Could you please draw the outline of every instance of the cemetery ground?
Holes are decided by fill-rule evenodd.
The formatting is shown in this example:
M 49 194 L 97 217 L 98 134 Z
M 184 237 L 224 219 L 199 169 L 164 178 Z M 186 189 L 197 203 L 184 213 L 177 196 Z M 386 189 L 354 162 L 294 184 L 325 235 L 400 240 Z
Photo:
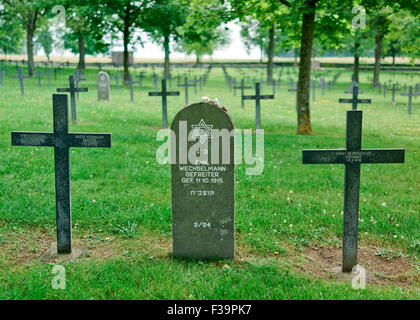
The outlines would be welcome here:
M 144 87 L 135 86 L 133 103 L 128 86 L 116 88 L 112 79 L 110 101 L 97 101 L 96 77 L 97 68 L 85 70 L 86 80 L 80 85 L 90 90 L 81 93 L 77 105 L 78 124 L 69 123 L 70 132 L 112 132 L 112 149 L 71 148 L 71 171 L 73 238 L 74 247 L 87 248 L 87 253 L 78 260 L 57 262 L 66 268 L 66 290 L 56 290 L 51 287 L 53 261 L 43 258 L 44 253 L 55 241 L 54 148 L 32 147 L 11 147 L 10 131 L 52 131 L 52 95 L 58 87 L 68 86 L 68 77 L 74 70 L 64 70 L 50 85 L 45 77 L 39 89 L 36 78 L 25 80 L 25 96 L 21 98 L 18 81 L 12 77 L 4 78 L 0 93 L 0 299 L 420 299 L 419 273 L 420 233 L 420 98 L 414 98 L 412 116 L 407 115 L 407 97 L 396 96 L 396 105 L 391 104 L 391 91 L 385 97 L 366 82 L 370 73 L 362 72 L 360 82 L 363 92 L 359 98 L 372 98 L 372 104 L 358 106 L 363 112 L 363 148 L 406 148 L 405 164 L 362 164 L 361 175 L 359 234 L 359 263 L 374 275 L 364 290 L 352 288 L 351 283 L 336 279 L 328 270 L 340 265 L 342 224 L 344 167 L 340 165 L 302 165 L 302 149 L 345 148 L 346 113 L 352 105 L 338 103 L 338 98 L 351 98 L 343 92 L 349 87 L 351 71 L 343 71 L 333 91 L 317 92 L 316 101 L 311 103 L 313 136 L 296 136 L 295 94 L 291 92 L 285 75 L 274 99 L 261 101 L 261 126 L 265 131 L 265 157 L 263 174 L 256 176 L 245 175 L 246 164 L 236 166 L 235 211 L 236 251 L 234 260 L 198 260 L 172 258 L 170 166 L 157 164 L 155 152 L 162 142 L 155 140 L 162 123 L 161 97 L 148 97 L 147 92 L 156 90 L 150 76 L 144 79 Z M 241 109 L 240 92 L 236 96 L 229 90 L 220 67 L 214 67 L 203 91 L 190 89 L 189 103 L 201 100 L 202 96 L 217 97 L 222 105 L 226 105 L 237 129 L 255 128 L 255 101 L 245 101 L 245 110 Z M 179 90 L 182 95 L 168 98 L 168 123 L 184 105 L 183 88 L 178 88 L 174 79 L 170 91 Z M 404 75 L 382 72 L 380 79 L 416 83 Z M 263 94 L 272 94 L 272 88 L 264 85 Z M 253 94 L 253 89 L 247 89 L 245 94 Z

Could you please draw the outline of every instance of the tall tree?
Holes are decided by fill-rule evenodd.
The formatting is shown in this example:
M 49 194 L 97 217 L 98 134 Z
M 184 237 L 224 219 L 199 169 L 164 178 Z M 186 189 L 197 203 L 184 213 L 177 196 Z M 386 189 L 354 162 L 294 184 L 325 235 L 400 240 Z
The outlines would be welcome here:
M 3 5 L 3 9 L 9 19 L 14 19 L 19 22 L 24 28 L 26 32 L 26 43 L 27 51 L 28 69 L 28 73 L 31 77 L 34 73 L 34 37 L 38 22 L 51 7 L 51 1 L 45 0 L 0 0 Z
M 104 0 L 101 4 L 103 11 L 107 17 L 106 20 L 112 30 L 122 32 L 124 52 L 123 57 L 124 81 L 127 83 L 129 79 L 129 46 L 135 41 L 134 36 L 135 29 L 144 27 L 147 10 L 153 2 L 153 0 L 141 0 L 137 1 L 127 0 Z
M 260 62 L 262 63 L 263 55 L 269 56 L 268 55 L 269 42 L 273 43 L 274 49 L 273 56 L 277 56 L 281 54 L 289 51 L 298 47 L 299 44 L 297 42 L 294 35 L 290 33 L 288 29 L 283 27 L 276 27 L 274 34 L 274 39 L 270 42 L 269 30 L 262 28 L 257 20 L 252 20 L 252 21 L 240 23 L 241 27 L 240 35 L 243 43 L 249 54 L 252 47 L 257 47 L 261 50 L 261 55 Z
M 64 44 L 64 48 L 69 49 L 74 53 L 79 55 L 78 69 L 85 69 L 85 55 L 90 54 L 105 53 L 108 49 L 108 44 L 103 40 L 107 30 L 107 26 L 104 12 L 100 9 L 100 1 L 96 0 L 69 0 L 66 4 L 66 23 L 67 31 L 63 36 Z
M 185 24 L 188 11 L 188 6 L 185 1 L 177 0 L 156 0 L 152 6 L 149 9 L 146 15 L 144 26 L 144 30 L 150 35 L 153 41 L 163 46 L 165 55 L 164 62 L 164 77 L 167 78 L 170 76 L 170 45 L 171 41 L 180 41 L 180 35 L 179 31 L 181 26 Z
M 42 48 L 44 52 L 47 57 L 48 61 L 50 60 L 50 55 L 53 49 L 54 40 L 49 29 L 49 26 L 50 25 L 46 24 L 40 28 L 38 33 L 37 34 L 36 41 Z
M 188 55 L 193 54 L 196 56 L 196 63 L 199 64 L 200 60 L 203 55 L 212 55 L 214 51 L 223 47 L 227 45 L 230 41 L 229 37 L 227 32 L 228 30 L 222 27 L 212 28 L 205 28 L 197 27 L 197 25 L 188 25 L 190 26 L 181 29 L 181 34 L 182 40 L 181 45 L 177 47 L 177 51 L 186 52 Z
M 375 47 L 375 60 L 374 69 L 373 86 L 378 86 L 380 79 L 380 75 L 381 59 L 383 55 L 383 48 L 385 39 L 391 30 L 392 17 L 402 10 L 407 10 L 406 13 L 410 12 L 416 15 L 420 14 L 420 8 L 418 0 L 402 0 L 398 1 L 380 0 L 362 0 L 361 3 L 366 9 L 367 17 L 370 27 L 374 31 Z
M 190 0 L 188 9 L 189 13 L 187 17 L 186 22 L 180 29 L 180 35 L 182 39 L 181 46 L 176 47 L 177 51 L 182 51 L 188 54 L 195 54 L 197 63 L 199 63 L 200 57 L 205 54 L 211 55 L 213 51 L 229 43 L 229 38 L 227 34 L 227 28 L 223 26 L 223 23 L 229 21 L 229 14 L 228 9 L 223 0 Z
M 311 62 L 314 37 L 317 37 L 322 44 L 327 42 L 331 45 L 338 45 L 342 39 L 342 35 L 346 27 L 346 23 L 344 19 L 343 13 L 351 9 L 352 1 L 345 0 L 341 1 L 311 0 L 279 0 L 280 3 L 290 8 L 289 16 L 288 20 L 294 22 L 301 21 L 300 57 L 298 83 L 297 98 L 296 106 L 298 123 L 297 128 L 297 134 L 312 134 L 311 118 L 310 113 L 310 90 Z
M 402 10 L 391 17 L 390 31 L 387 38 L 388 46 L 388 51 L 393 59 L 393 64 L 395 64 L 395 56 L 400 53 L 410 58 L 410 62 L 414 64 L 416 58 L 420 58 L 420 20 L 419 16 L 407 10 Z
M 267 81 L 272 82 L 273 78 L 274 54 L 276 45 L 275 41 L 276 39 L 275 35 L 276 31 L 284 21 L 288 10 L 285 6 L 281 4 L 281 1 L 271 0 L 252 0 L 248 1 L 238 0 L 230 0 L 233 15 L 240 19 L 239 20 L 250 24 L 254 20 L 258 21 L 259 29 L 261 32 L 261 41 L 264 34 L 268 42 L 266 48 L 267 58 Z
M 18 21 L 8 16 L 7 12 L 0 9 L 0 51 L 5 55 L 15 53 L 19 53 L 21 49 L 22 42 L 24 33 Z

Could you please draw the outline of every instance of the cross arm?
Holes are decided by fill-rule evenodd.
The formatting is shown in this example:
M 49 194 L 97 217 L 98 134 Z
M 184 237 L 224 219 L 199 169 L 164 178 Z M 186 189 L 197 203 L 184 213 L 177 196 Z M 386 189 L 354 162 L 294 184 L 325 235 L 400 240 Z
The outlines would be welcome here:
M 353 103 L 353 99 L 344 99 L 340 98 L 339 101 L 339 103 Z M 357 103 L 371 103 L 371 99 L 359 99 L 358 98 Z
M 358 151 L 348 151 L 344 149 L 306 149 L 302 151 L 302 164 L 335 164 L 358 163 L 363 163 L 367 164 L 372 163 L 403 163 L 405 156 L 405 149 L 365 149 Z
M 161 96 L 164 94 L 161 92 L 149 92 L 148 95 L 151 96 Z
M 15 146 L 54 146 L 54 136 L 52 133 L 36 132 L 24 132 L 14 131 L 11 133 L 12 145 Z
M 245 95 L 241 97 L 245 100 L 255 100 L 258 98 L 254 95 L 250 96 Z
M 111 148 L 111 134 L 105 133 L 91 133 L 87 134 L 81 133 L 70 133 L 68 136 L 68 146 L 71 147 L 106 147 Z
M 172 91 L 174 92 L 170 91 L 172 92 L 167 92 L 166 95 L 171 96 L 179 96 L 180 94 L 180 92 L 178 91 Z
M 57 88 L 57 92 L 68 92 L 71 90 L 68 88 Z
M 262 95 L 261 94 L 260 99 L 274 99 L 274 95 Z
M 75 88 L 75 91 L 78 92 L 88 92 L 88 88 Z

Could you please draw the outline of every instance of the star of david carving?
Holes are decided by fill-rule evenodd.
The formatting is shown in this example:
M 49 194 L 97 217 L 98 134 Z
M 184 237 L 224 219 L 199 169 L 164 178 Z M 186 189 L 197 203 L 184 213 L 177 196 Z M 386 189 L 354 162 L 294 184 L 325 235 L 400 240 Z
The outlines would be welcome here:
M 203 119 L 201 119 L 198 125 L 191 125 L 191 126 L 194 131 L 193 130 L 192 138 L 196 138 L 198 137 L 201 144 L 203 144 L 208 138 L 212 138 L 212 135 L 211 130 L 213 127 L 213 125 L 207 125 Z

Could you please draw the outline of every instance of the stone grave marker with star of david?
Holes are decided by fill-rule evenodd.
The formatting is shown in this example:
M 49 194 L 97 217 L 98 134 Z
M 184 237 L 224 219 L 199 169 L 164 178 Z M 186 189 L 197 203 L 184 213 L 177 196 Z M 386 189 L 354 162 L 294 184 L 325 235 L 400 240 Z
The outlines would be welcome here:
M 216 104 L 202 102 L 188 105 L 177 113 L 172 123 L 171 155 L 172 197 L 172 213 L 173 257 L 234 259 L 234 126 L 230 115 Z

